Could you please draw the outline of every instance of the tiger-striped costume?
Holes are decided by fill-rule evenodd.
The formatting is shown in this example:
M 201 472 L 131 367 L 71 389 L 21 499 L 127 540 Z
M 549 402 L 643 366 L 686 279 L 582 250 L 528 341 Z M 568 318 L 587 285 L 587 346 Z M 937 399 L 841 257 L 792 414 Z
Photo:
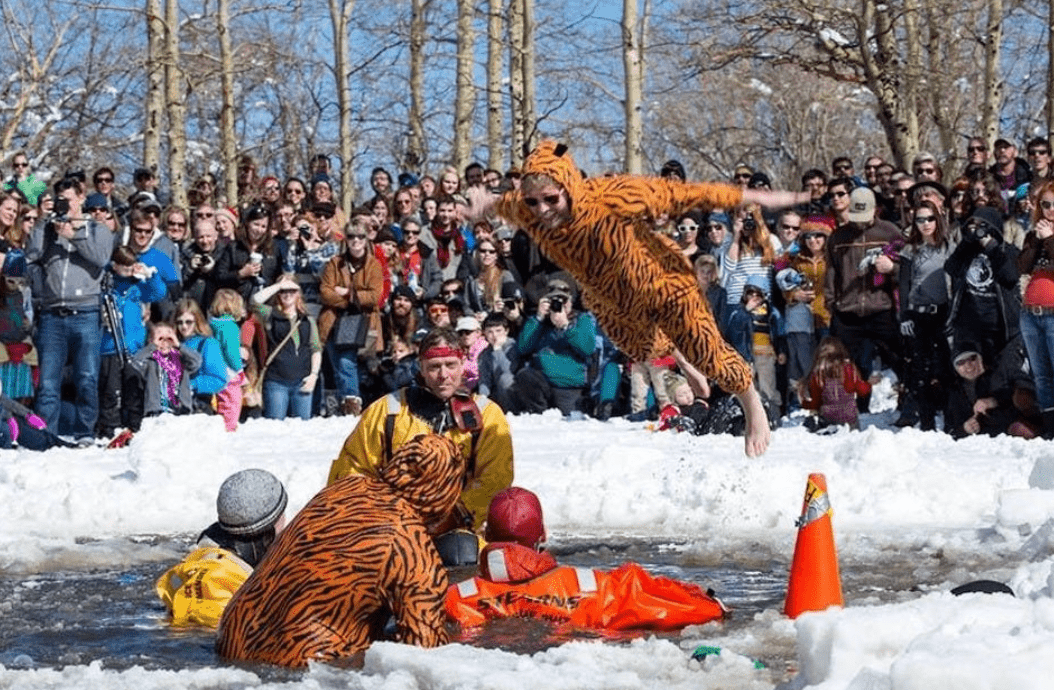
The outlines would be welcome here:
M 645 361 L 671 353 L 675 346 L 693 364 L 727 391 L 740 394 L 753 384 L 749 366 L 722 338 L 689 264 L 675 243 L 651 230 L 653 219 L 664 213 L 674 217 L 694 208 L 728 208 L 739 204 L 743 194 L 738 188 L 721 184 L 685 183 L 668 179 L 621 176 L 584 179 L 563 145 L 545 141 L 526 159 L 522 175 L 547 175 L 566 189 L 570 198 L 572 221 L 556 230 L 547 230 L 535 222 L 519 191 L 507 192 L 498 203 L 497 213 L 527 231 L 544 253 L 580 282 L 585 306 L 593 312 L 611 340 L 634 360 Z
M 458 499 L 464 478 L 465 462 L 456 444 L 439 435 L 422 435 L 399 448 L 379 472 L 379 478 L 352 475 L 321 490 L 280 534 L 260 564 L 230 602 L 220 622 L 216 650 L 227 659 L 267 662 L 289 667 L 304 667 L 309 660 L 328 660 L 351 656 L 381 637 L 390 612 L 396 619 L 398 641 L 428 647 L 448 642 L 443 606 L 448 577 L 425 526 L 446 516 Z

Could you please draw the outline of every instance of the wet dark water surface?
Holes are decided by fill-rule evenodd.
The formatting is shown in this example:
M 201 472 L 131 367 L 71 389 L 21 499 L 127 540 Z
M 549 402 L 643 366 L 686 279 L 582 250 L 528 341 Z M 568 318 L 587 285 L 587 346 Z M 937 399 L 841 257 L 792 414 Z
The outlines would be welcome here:
M 10 668 L 58 668 L 100 660 L 105 668 L 190 669 L 224 664 L 212 651 L 214 633 L 210 629 L 170 627 L 153 585 L 166 566 L 150 564 L 116 572 L 59 572 L 16 577 L 0 576 L 0 663 Z M 633 560 L 654 573 L 710 587 L 733 612 L 722 628 L 726 633 L 756 625 L 754 616 L 768 609 L 782 609 L 789 564 L 780 556 L 771 556 L 764 549 L 745 547 L 742 557 L 700 556 L 689 546 L 646 540 L 609 540 L 583 540 L 555 545 L 552 552 L 562 564 L 608 569 Z M 951 568 L 936 555 L 888 553 L 879 564 L 858 563 L 842 567 L 842 579 L 848 605 L 859 599 L 891 601 L 908 597 L 921 584 L 943 582 Z M 547 622 L 518 619 L 495 622 L 481 630 L 457 639 L 465 643 L 523 653 L 535 652 L 572 639 Z M 298 678 L 298 673 L 269 667 L 251 669 L 271 681 Z M 772 650 L 773 658 L 764 661 L 777 666 L 792 663 L 793 649 Z M 451 583 L 471 576 L 471 567 L 451 571 Z M 634 635 L 602 638 L 617 644 Z M 674 632 L 659 635 L 676 641 L 681 634 Z M 602 637 L 578 632 L 574 638 Z

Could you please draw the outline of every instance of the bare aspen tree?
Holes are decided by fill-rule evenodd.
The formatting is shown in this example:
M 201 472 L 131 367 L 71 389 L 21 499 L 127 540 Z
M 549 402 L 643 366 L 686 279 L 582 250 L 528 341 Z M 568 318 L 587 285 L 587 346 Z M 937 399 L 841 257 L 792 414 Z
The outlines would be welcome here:
M 523 107 L 523 127 L 524 147 L 528 153 L 538 142 L 537 122 L 535 25 L 534 14 L 534 0 L 523 0 L 523 82 L 524 86 Z
M 511 131 L 510 142 L 510 166 L 519 167 L 525 158 L 525 144 L 526 118 L 524 76 L 524 64 L 525 50 L 524 41 L 523 0 L 510 0 L 508 25 L 509 41 L 509 83 Z
M 410 96 L 409 119 L 409 136 L 404 158 L 404 169 L 420 172 L 426 157 L 423 115 L 424 91 L 424 49 L 426 33 L 425 11 L 428 4 L 425 0 L 412 0 L 409 48 L 410 55 L 409 76 Z
M 504 37 L 503 30 L 503 0 L 489 0 L 488 19 L 487 84 L 487 131 L 488 167 L 501 170 L 503 162 L 503 143 L 502 91 L 503 69 L 502 49 Z
M 147 92 L 145 102 L 145 119 L 143 131 L 143 165 L 157 173 L 159 168 L 159 160 L 162 120 L 164 113 L 164 38 L 165 30 L 162 15 L 161 0 L 147 0 L 146 12 L 147 30 Z
M 623 0 L 622 35 L 622 54 L 624 67 L 625 93 L 624 99 L 625 129 L 625 156 L 624 167 L 626 172 L 632 174 L 642 174 L 642 129 L 641 110 L 643 70 L 643 49 L 639 32 L 637 0 Z
M 1047 69 L 1045 109 L 1046 117 L 1046 136 L 1049 137 L 1054 131 L 1054 0 L 1048 0 L 1047 11 L 1047 56 L 1048 62 Z
M 1000 73 L 1000 59 L 1002 42 L 1003 4 L 1002 0 L 988 0 L 988 22 L 983 40 L 985 51 L 984 88 L 982 107 L 981 131 L 990 148 L 999 134 L 999 115 L 1002 102 L 1003 79 Z
M 166 49 L 165 73 L 166 110 L 168 115 L 169 169 L 169 179 L 173 204 L 184 208 L 188 206 L 185 176 L 186 130 L 185 119 L 184 80 L 181 62 L 179 43 L 180 28 L 178 0 L 165 0 Z
M 474 18 L 474 8 L 472 0 L 458 0 L 456 75 L 456 89 L 454 121 L 453 165 L 460 171 L 472 160 L 472 130 L 475 101 L 474 74 L 474 61 L 473 57 L 475 38 L 473 22 Z
M 341 163 L 341 207 L 347 211 L 352 208 L 354 197 L 354 173 L 352 169 L 353 145 L 351 122 L 351 90 L 349 82 L 349 71 L 350 59 L 348 41 L 348 29 L 351 15 L 354 5 L 354 0 L 328 0 L 333 33 L 334 49 L 334 72 L 338 104 L 339 130 L 339 148 Z
M 221 148 L 224 171 L 224 190 L 228 205 L 238 204 L 237 167 L 237 140 L 235 132 L 234 81 L 234 61 L 231 37 L 229 32 L 230 22 L 230 11 L 229 0 L 217 0 L 217 31 L 219 38 L 221 87 L 220 128 Z

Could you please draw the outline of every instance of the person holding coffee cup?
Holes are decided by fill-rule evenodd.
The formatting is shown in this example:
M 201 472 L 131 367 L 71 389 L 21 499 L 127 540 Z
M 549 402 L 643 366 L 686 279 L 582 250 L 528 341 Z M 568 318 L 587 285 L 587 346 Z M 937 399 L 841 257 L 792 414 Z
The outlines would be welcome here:
M 237 291 L 247 303 L 252 295 L 264 287 L 273 284 L 280 274 L 281 264 L 277 249 L 269 229 L 270 218 L 268 210 L 263 205 L 254 205 L 246 210 L 241 216 L 241 223 L 236 232 L 235 240 L 226 246 L 217 263 L 216 276 L 219 287 L 225 287 Z

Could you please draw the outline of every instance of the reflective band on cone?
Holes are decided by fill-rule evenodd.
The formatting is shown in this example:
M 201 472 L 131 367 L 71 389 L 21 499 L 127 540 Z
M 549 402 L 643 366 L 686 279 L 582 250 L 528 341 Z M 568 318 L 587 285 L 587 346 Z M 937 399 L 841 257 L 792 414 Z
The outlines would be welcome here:
M 784 614 L 793 619 L 803 612 L 823 610 L 830 606 L 844 606 L 831 520 L 833 512 L 831 507 L 824 475 L 819 473 L 809 474 L 801 516 L 796 523 L 799 529 L 791 568 Z

